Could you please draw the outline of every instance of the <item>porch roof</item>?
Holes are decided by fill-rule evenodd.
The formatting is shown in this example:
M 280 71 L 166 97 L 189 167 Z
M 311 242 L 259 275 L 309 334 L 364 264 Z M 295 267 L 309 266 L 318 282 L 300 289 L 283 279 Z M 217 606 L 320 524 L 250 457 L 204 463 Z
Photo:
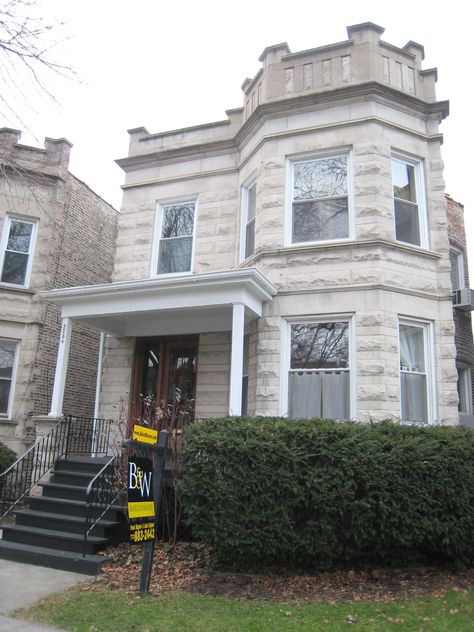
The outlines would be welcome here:
M 263 303 L 272 300 L 278 291 L 255 267 L 215 272 L 131 281 L 57 289 L 40 293 L 43 298 L 62 307 L 62 318 L 69 318 L 116 336 L 144 336 L 186 334 L 232 330 L 232 305 L 241 303 L 244 307 L 246 323 L 262 315 Z

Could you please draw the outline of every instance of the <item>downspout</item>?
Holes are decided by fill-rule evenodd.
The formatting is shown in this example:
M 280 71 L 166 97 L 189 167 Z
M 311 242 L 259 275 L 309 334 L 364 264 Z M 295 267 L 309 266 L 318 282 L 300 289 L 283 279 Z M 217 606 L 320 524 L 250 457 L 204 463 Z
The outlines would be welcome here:
M 93 428 L 94 446 L 93 445 L 94 451 L 92 456 L 96 456 L 95 450 L 97 438 L 96 437 L 96 429 L 99 412 L 100 399 L 101 381 L 103 355 L 105 336 L 104 332 L 101 332 L 100 335 L 99 348 L 97 368 L 96 385 L 95 395 Z

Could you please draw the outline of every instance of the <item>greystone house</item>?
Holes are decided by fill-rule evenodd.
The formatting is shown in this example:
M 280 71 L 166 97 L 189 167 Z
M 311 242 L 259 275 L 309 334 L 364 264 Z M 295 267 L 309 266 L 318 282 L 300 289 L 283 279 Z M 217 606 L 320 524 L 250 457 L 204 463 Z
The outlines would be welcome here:
M 170 402 L 177 387 L 197 418 L 244 414 L 335 418 L 361 421 L 391 419 L 418 423 L 452 425 L 472 421 L 472 301 L 468 283 L 462 208 L 445 195 L 439 126 L 448 114 L 448 102 L 435 100 L 436 69 L 423 69 L 424 48 L 412 40 L 401 48 L 381 40 L 384 29 L 370 22 L 347 27 L 347 40 L 293 53 L 285 42 L 264 48 L 258 73 L 243 82 L 243 106 L 226 112 L 226 120 L 153 134 L 143 127 L 131 130 L 128 156 L 117 161 L 125 175 L 112 282 L 51 290 L 43 296 L 62 310 L 62 331 L 50 412 L 51 422 L 65 411 L 65 373 L 74 356 L 69 344 L 71 329 L 81 324 L 105 335 L 101 363 L 98 412 L 101 417 L 116 417 L 120 400 L 128 407 L 142 395 L 152 395 L 160 402 Z
M 21 455 L 36 437 L 36 416 L 48 414 L 50 408 L 61 321 L 60 308 L 40 298 L 39 292 L 53 288 L 110 282 L 115 248 L 117 211 L 68 171 L 71 144 L 68 140 L 46 138 L 42 148 L 20 144 L 20 131 L 1 127 L 0 132 L 0 439 Z M 72 336 L 71 357 L 66 383 L 64 411 L 77 415 L 92 416 L 94 412 L 97 362 L 100 336 L 97 331 L 78 323 Z

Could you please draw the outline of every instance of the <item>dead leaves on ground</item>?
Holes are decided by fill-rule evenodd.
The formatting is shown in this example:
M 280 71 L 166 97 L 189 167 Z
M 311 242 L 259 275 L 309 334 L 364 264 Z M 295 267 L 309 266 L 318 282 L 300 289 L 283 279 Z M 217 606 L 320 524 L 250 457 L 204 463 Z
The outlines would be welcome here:
M 235 599 L 256 600 L 267 600 L 283 602 L 298 601 L 302 602 L 321 601 L 330 602 L 376 600 L 387 601 L 430 594 L 440 596 L 448 590 L 463 591 L 474 588 L 474 568 L 457 573 L 442 569 L 421 567 L 404 569 L 379 568 L 368 570 L 348 570 L 315 574 L 269 573 L 262 575 L 213 571 L 208 568 L 208 549 L 204 545 L 192 543 L 179 543 L 173 549 L 162 543 L 156 543 L 153 571 L 150 590 L 153 595 L 158 595 L 168 590 L 179 589 L 202 595 L 216 595 Z M 104 566 L 98 583 L 87 584 L 86 590 L 101 590 L 104 580 L 109 589 L 136 592 L 138 588 L 143 554 L 143 547 L 124 544 L 107 553 L 113 560 Z

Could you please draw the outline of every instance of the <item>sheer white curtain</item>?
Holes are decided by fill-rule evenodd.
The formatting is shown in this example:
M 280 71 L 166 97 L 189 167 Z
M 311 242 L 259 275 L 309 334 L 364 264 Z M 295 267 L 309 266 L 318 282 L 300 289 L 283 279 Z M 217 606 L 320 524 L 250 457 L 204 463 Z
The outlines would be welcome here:
M 400 324 L 400 364 L 401 400 L 402 404 L 401 409 L 402 420 L 428 422 L 427 399 L 427 377 L 425 373 L 424 327 Z

